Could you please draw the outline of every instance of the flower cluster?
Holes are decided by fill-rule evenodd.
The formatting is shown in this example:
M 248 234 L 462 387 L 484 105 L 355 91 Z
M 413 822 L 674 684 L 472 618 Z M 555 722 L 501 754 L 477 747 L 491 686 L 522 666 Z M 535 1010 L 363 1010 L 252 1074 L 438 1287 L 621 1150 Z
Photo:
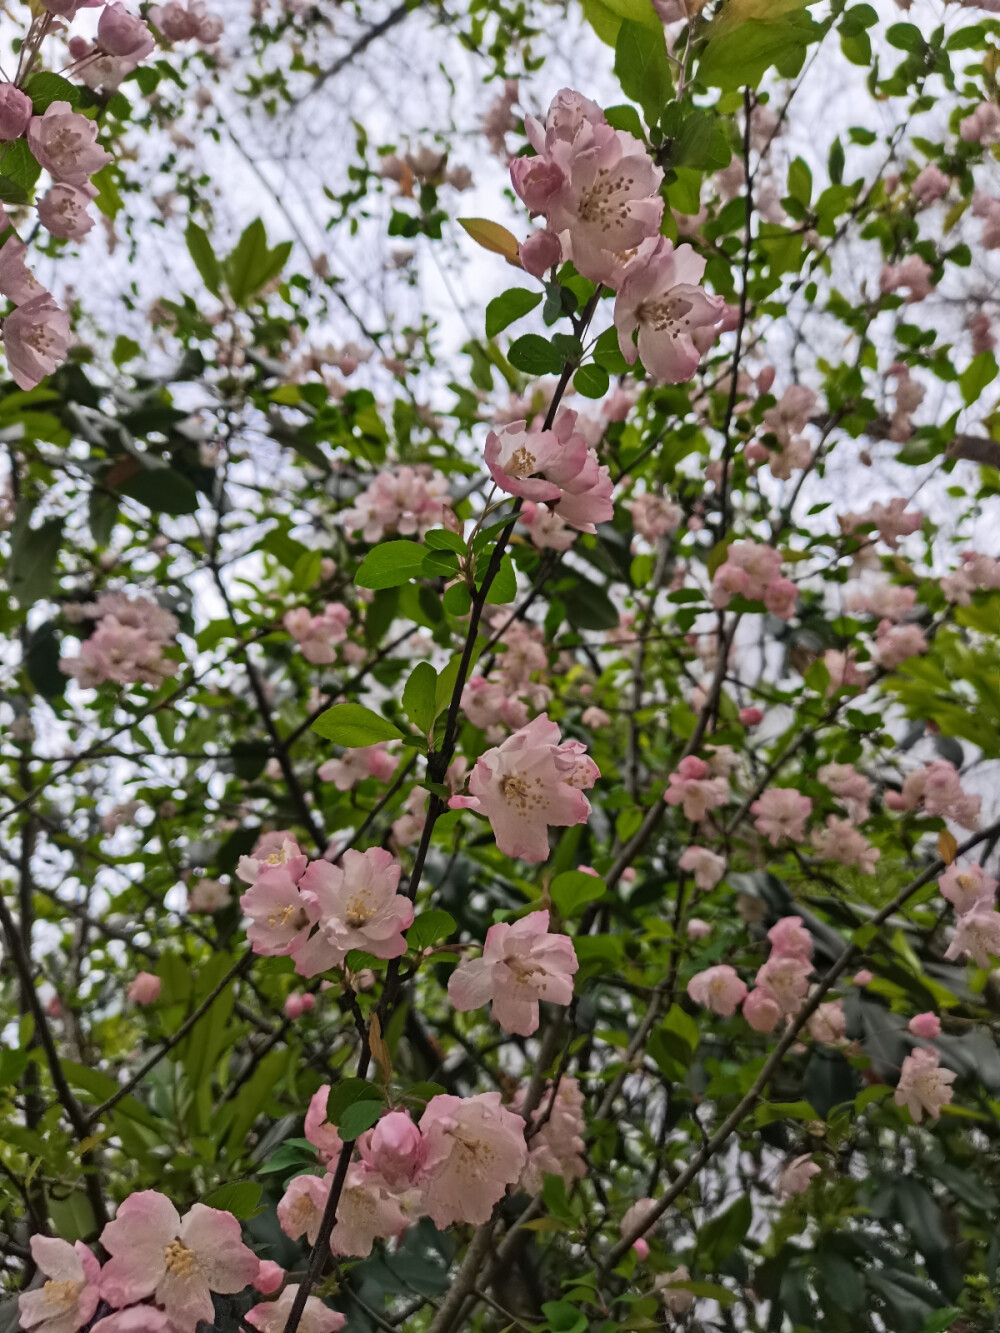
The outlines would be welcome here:
M 975 829 L 978 825 L 982 797 L 964 791 L 959 774 L 954 765 L 945 760 L 935 760 L 921 769 L 911 772 L 905 779 L 900 792 L 887 791 L 884 798 L 886 806 L 895 811 L 912 811 L 921 806 L 927 815 L 949 818 L 964 828 Z
M 585 532 L 596 533 L 596 523 L 609 521 L 613 517 L 612 486 L 608 467 L 600 465 L 596 454 L 576 428 L 577 413 L 565 409 L 557 415 L 551 430 L 535 430 L 523 420 L 490 432 L 485 445 L 485 461 L 496 484 L 504 491 L 540 505 L 544 502 L 563 523 Z
M 429 468 L 405 465 L 392 472 L 382 471 L 341 517 L 345 530 L 360 531 L 365 541 L 371 543 L 380 542 L 387 534 L 423 536 L 428 530 L 444 523 L 448 507 L 448 483 L 445 477 Z
M 762 601 L 769 612 L 785 620 L 790 620 L 795 612 L 797 590 L 794 583 L 781 575 L 782 555 L 772 547 L 752 542 L 735 542 L 727 549 L 725 561 L 718 566 L 713 577 L 712 592 L 713 606 L 725 609 L 733 595 L 739 595 L 751 600 Z
M 341 604 L 329 603 L 319 615 L 313 615 L 304 607 L 295 608 L 284 614 L 283 623 L 285 629 L 299 645 L 306 660 L 315 665 L 326 665 L 336 660 L 338 645 L 345 641 L 351 617 L 349 609 Z
M 78 657 L 60 659 L 60 669 L 87 689 L 105 682 L 125 685 L 141 683 L 157 686 L 177 672 L 178 663 L 163 656 L 178 628 L 177 618 L 149 598 L 131 598 L 122 593 L 104 594 L 96 602 L 66 608 L 67 618 L 97 621 L 94 630 L 82 643 Z

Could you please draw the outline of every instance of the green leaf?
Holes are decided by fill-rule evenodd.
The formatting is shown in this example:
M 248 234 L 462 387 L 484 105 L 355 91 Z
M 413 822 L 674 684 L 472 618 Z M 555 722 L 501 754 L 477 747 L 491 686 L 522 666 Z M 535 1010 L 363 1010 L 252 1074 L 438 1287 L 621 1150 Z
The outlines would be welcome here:
M 468 546 L 462 536 L 447 529 L 441 528 L 439 529 L 432 529 L 425 533 L 423 539 L 425 545 L 431 550 L 448 550 L 461 554 L 465 554 Z
M 356 586 L 374 589 L 383 589 L 402 585 L 421 575 L 427 552 L 423 546 L 411 541 L 400 540 L 380 544 L 367 553 L 354 578 Z
M 591 363 L 581 367 L 574 376 L 573 383 L 575 390 L 584 396 L 593 399 L 600 399 L 607 393 L 610 382 L 609 373 L 603 366 Z
M 343 1116 L 349 1107 L 359 1102 L 367 1102 L 382 1103 L 382 1095 L 377 1085 L 365 1079 L 353 1078 L 346 1078 L 334 1084 L 328 1096 L 327 1109 L 327 1118 L 339 1128 Z
M 404 734 L 391 722 L 377 713 L 359 704 L 345 703 L 335 705 L 319 716 L 310 728 L 317 734 L 346 748 L 364 747 L 385 741 L 402 739 Z
M 418 952 L 452 935 L 457 928 L 454 918 L 446 911 L 435 909 L 422 912 L 414 921 L 405 936 L 408 948 Z
M 527 334 L 517 339 L 509 348 L 508 359 L 515 368 L 533 376 L 559 373 L 563 367 L 563 358 L 555 349 L 550 341 L 538 334 Z
M 581 0 L 581 6 L 585 17 L 601 40 L 611 46 L 615 46 L 622 21 L 629 20 L 640 24 L 654 32 L 663 32 L 662 24 L 652 7 L 651 0 Z
M 246 1219 L 252 1216 L 260 1205 L 262 1186 L 250 1180 L 223 1185 L 212 1191 L 201 1200 L 206 1206 L 231 1213 L 238 1219 Z
M 595 363 L 602 367 L 611 374 L 624 374 L 629 368 L 629 364 L 621 353 L 616 328 L 612 326 L 601 334 L 595 345 L 593 355 Z
M 256 218 L 243 232 L 236 246 L 225 262 L 224 266 L 229 292 L 237 306 L 243 306 L 270 281 L 280 273 L 291 251 L 292 242 L 283 242 L 272 249 L 268 247 L 266 233 L 263 222 Z
M 702 1226 L 697 1235 L 698 1252 L 703 1266 L 709 1271 L 717 1271 L 745 1238 L 752 1222 L 752 1207 L 749 1194 L 742 1194 L 728 1209 Z
M 402 703 L 407 716 L 422 734 L 429 735 L 433 727 L 436 714 L 435 707 L 435 699 L 437 680 L 437 672 L 429 662 L 420 662 L 414 668 L 409 677 L 403 690 Z
M 577 915 L 584 906 L 603 897 L 607 891 L 603 880 L 578 870 L 562 872 L 554 878 L 550 886 L 550 894 L 552 901 L 564 919 L 570 919 Z
M 196 512 L 199 504 L 198 493 L 194 485 L 188 478 L 158 459 L 144 457 L 134 473 L 126 480 L 117 485 L 117 491 L 145 506 L 153 512 L 177 516 Z
M 60 101 L 67 102 L 73 110 L 77 110 L 83 98 L 83 89 L 60 75 L 49 71 L 37 71 L 28 78 L 23 90 L 31 98 L 34 115 L 42 115 L 53 102 Z
M 516 577 L 511 557 L 506 553 L 502 558 L 500 566 L 486 596 L 486 603 L 492 605 L 504 605 L 514 600 L 517 593 Z
M 512 323 L 521 318 L 540 304 L 544 294 L 523 289 L 514 288 L 506 291 L 489 302 L 486 309 L 485 326 L 486 336 L 491 339 Z
M 914 52 L 923 51 L 925 43 L 924 38 L 919 29 L 915 25 L 908 23 L 898 23 L 890 26 L 886 32 L 886 39 L 890 44 L 898 49 Z
M 59 667 L 61 651 L 57 633 L 56 621 L 47 621 L 31 632 L 25 659 L 25 668 L 32 685 L 44 698 L 51 699 L 58 697 L 64 692 L 67 679 Z
M 665 32 L 661 25 L 658 33 L 652 33 L 648 26 L 625 18 L 621 23 L 615 43 L 615 73 L 625 94 L 641 106 L 648 124 L 656 125 L 672 92 L 672 80 L 665 42 Z
M 959 384 L 965 405 L 969 406 L 977 400 L 985 388 L 996 378 L 998 367 L 994 354 L 989 350 L 976 356 L 959 377 Z
M 191 221 L 186 228 L 185 237 L 189 253 L 207 289 L 215 296 L 219 296 L 222 276 L 221 267 L 213 249 L 209 236 L 198 223 Z
M 793 14 L 780 21 L 751 19 L 728 31 L 710 37 L 698 66 L 697 75 L 700 82 L 726 90 L 757 86 L 768 68 L 781 62 L 783 73 L 785 64 L 804 52 L 806 44 L 821 30 L 804 15 Z
M 346 1109 L 337 1124 L 338 1130 L 344 1142 L 353 1142 L 380 1119 L 383 1108 L 381 1101 L 367 1100 L 358 1100 Z
M 927 1318 L 920 1333 L 945 1333 L 962 1314 L 961 1308 L 950 1307 L 935 1311 Z
M 812 174 L 808 164 L 800 157 L 796 157 L 789 166 L 788 173 L 788 194 L 808 208 L 811 200 L 812 190 Z
M 91 184 L 98 189 L 98 193 L 94 200 L 95 205 L 102 214 L 113 219 L 123 207 L 123 203 L 117 182 L 115 164 L 112 162 L 107 164 L 91 177 Z
M 50 518 L 37 528 L 29 527 L 33 505 L 22 501 L 18 508 L 11 530 L 11 554 L 8 572 L 8 585 L 11 593 L 25 609 L 49 595 L 55 576 L 55 567 L 61 544 L 64 520 L 60 518 Z

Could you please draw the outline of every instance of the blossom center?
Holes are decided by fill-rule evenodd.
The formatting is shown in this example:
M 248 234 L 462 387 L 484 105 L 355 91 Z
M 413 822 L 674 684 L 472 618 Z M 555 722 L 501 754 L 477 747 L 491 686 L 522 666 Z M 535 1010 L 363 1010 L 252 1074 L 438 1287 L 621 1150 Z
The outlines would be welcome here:
M 291 903 L 281 908 L 277 908 L 271 911 L 268 916 L 268 926 L 272 929 L 277 929 L 285 927 L 291 922 L 298 926 L 305 926 L 308 922 L 302 909 Z
M 63 1280 L 50 1280 L 45 1282 L 43 1289 L 45 1304 L 60 1312 L 68 1311 L 76 1302 L 82 1284 L 75 1280 L 67 1279 Z
M 178 1278 L 186 1280 L 195 1276 L 198 1272 L 200 1267 L 196 1256 L 180 1239 L 172 1239 L 165 1249 L 165 1259 L 167 1271 Z
M 634 184 L 634 178 L 615 175 L 607 168 L 600 168 L 597 173 L 594 183 L 581 199 L 579 209 L 579 216 L 582 221 L 595 224 L 605 231 L 610 230 L 614 224 L 624 222 L 628 215 L 628 198 Z
M 352 895 L 345 904 L 345 921 L 351 928 L 361 928 L 376 915 L 377 908 L 372 902 L 370 896 L 367 891 L 361 891 Z
M 526 779 L 516 774 L 510 774 L 502 778 L 500 783 L 501 793 L 507 802 L 519 806 L 522 810 L 526 808 L 530 792 L 529 785 Z
M 536 464 L 535 456 L 525 447 L 521 446 L 513 452 L 506 470 L 510 475 L 523 479 L 531 476 L 535 470 Z
M 679 327 L 683 327 L 690 323 L 687 317 L 693 309 L 693 302 L 684 297 L 669 293 L 659 299 L 644 303 L 641 308 L 640 321 L 649 324 L 657 332 L 674 337 Z

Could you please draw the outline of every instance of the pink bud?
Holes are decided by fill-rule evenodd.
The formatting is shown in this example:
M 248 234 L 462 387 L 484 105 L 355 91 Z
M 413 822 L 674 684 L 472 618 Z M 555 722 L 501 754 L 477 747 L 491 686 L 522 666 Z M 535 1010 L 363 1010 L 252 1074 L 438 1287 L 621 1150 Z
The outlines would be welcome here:
M 865 987 L 869 985 L 874 978 L 872 973 L 866 969 L 861 969 L 853 976 L 853 983 L 860 987 Z
M 137 974 L 128 988 L 127 997 L 130 1001 L 140 1005 L 148 1005 L 154 1003 L 158 1000 L 161 989 L 161 979 L 156 975 L 143 971 Z
M 747 996 L 743 1004 L 742 1013 L 749 1025 L 758 1032 L 768 1033 L 774 1030 L 781 1016 L 781 1007 L 770 991 L 765 986 L 756 986 Z
M 884 803 L 887 807 L 893 810 L 904 810 L 909 809 L 909 805 L 901 793 L 890 790 L 886 790 L 883 797 Z
M 742 725 L 746 727 L 751 727 L 759 725 L 763 720 L 764 715 L 762 711 L 755 707 L 747 707 L 739 710 L 739 719 Z
M 774 383 L 776 376 L 776 368 L 772 365 L 768 363 L 759 373 L 756 380 L 756 385 L 759 393 L 763 395 L 769 392 Z
M 286 999 L 284 1003 L 284 1013 L 288 1019 L 294 1021 L 301 1017 L 304 1011 L 303 996 L 293 992 Z
M 687 929 L 687 933 L 688 937 L 695 940 L 707 937 L 711 932 L 711 927 L 709 923 L 699 918 L 693 918 L 688 922 Z
M 119 0 L 105 6 L 98 25 L 98 43 L 102 51 L 113 56 L 141 60 L 154 49 L 155 41 L 146 24 L 142 19 L 129 14 Z
M 48 1017 L 55 1019 L 61 1018 L 63 1011 L 63 1005 L 60 997 L 55 993 L 45 1005 L 45 1012 Z
M 315 996 L 310 992 L 302 994 L 301 999 L 302 1008 L 303 1012 L 309 1012 L 315 1007 Z
M 25 94 L 11 83 L 0 84 L 0 141 L 11 141 L 20 138 L 24 133 L 33 113 L 32 102 Z
M 577 871 L 591 876 L 599 878 L 598 872 L 591 866 L 581 864 L 577 866 Z
M 411 1181 L 422 1164 L 423 1142 L 420 1131 L 406 1112 L 396 1111 L 383 1116 L 374 1127 L 365 1155 L 372 1169 L 383 1176 L 391 1185 Z
M 272 1294 L 280 1288 L 285 1279 L 285 1270 L 274 1262 L 265 1260 L 260 1262 L 257 1276 L 252 1281 L 253 1287 L 262 1294 L 267 1295 Z
M 649 1243 L 641 1237 L 634 1242 L 632 1247 L 639 1261 L 643 1261 L 648 1258 L 650 1250 Z
M 759 464 L 767 461 L 770 456 L 770 454 L 766 447 L 758 442 L 752 442 L 744 449 L 744 458 L 748 464 Z
M 908 1030 L 913 1036 L 924 1039 L 934 1039 L 941 1035 L 941 1025 L 939 1017 L 934 1012 L 926 1012 L 913 1016 L 908 1025 Z
M 620 877 L 623 882 L 630 883 L 634 882 L 637 876 L 637 872 L 635 867 L 629 866 L 623 870 Z
M 519 255 L 523 268 L 530 274 L 538 278 L 543 278 L 547 271 L 560 262 L 562 255 L 562 246 L 558 235 L 547 230 L 538 230 L 519 246 Z

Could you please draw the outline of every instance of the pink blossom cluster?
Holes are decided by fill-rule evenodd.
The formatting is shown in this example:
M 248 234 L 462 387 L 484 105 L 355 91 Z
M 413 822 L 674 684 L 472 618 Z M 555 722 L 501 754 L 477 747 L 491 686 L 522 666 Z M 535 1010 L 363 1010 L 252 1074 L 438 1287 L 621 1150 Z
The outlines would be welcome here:
M 931 268 L 921 256 L 915 254 L 908 256 L 900 265 L 886 264 L 882 267 L 879 278 L 880 290 L 885 294 L 895 293 L 902 288 L 908 292 L 904 299 L 907 304 L 920 302 L 928 296 L 935 286 L 931 279 Z
M 937 165 L 932 163 L 921 170 L 914 180 L 911 186 L 911 194 L 922 206 L 927 206 L 944 197 L 950 188 L 951 180 Z
M 286 630 L 299 645 L 306 660 L 315 665 L 328 664 L 336 661 L 338 645 L 345 641 L 351 618 L 350 610 L 342 604 L 330 603 L 317 615 L 311 615 L 307 607 L 297 607 L 285 613 L 282 624 Z
M 426 813 L 429 794 L 425 788 L 418 784 L 412 788 L 404 804 L 405 813 L 397 818 L 392 825 L 392 841 L 397 848 L 411 845 L 418 840 L 426 822 Z M 445 783 L 453 794 L 458 793 L 465 784 L 468 761 L 464 756 L 457 756 L 448 767 L 445 776 Z
M 591 806 L 584 793 L 601 776 L 595 763 L 588 757 L 582 741 L 560 740 L 559 726 L 542 713 L 495 748 L 487 750 L 477 760 L 469 781 L 469 796 L 453 796 L 449 803 L 451 809 L 471 809 L 488 817 L 500 852 L 534 863 L 545 861 L 549 854 L 548 827 L 567 827 L 588 821 Z
M 890 422 L 889 437 L 892 441 L 900 443 L 907 441 L 913 434 L 912 415 L 923 401 L 926 393 L 924 386 L 912 378 L 909 367 L 901 362 L 894 362 L 887 372 L 887 376 L 896 379 L 895 401 L 893 415 Z
M 959 127 L 960 137 L 966 142 L 976 142 L 985 146 L 1000 143 L 1000 106 L 993 102 L 985 101 L 977 106 L 972 113 L 961 120 Z
M 530 540 L 535 547 L 540 550 L 550 549 L 560 551 L 568 550 L 576 540 L 579 531 L 571 527 L 555 512 L 547 506 L 525 501 L 522 505 L 519 517 L 522 525 L 527 529 Z
M 413 922 L 413 906 L 408 898 L 396 892 L 401 869 L 388 851 L 371 847 L 363 853 L 350 849 L 343 853 L 341 866 L 324 861 L 308 862 L 304 855 L 295 853 L 279 864 L 258 866 L 253 883 L 240 899 L 241 907 L 251 921 L 247 934 L 254 952 L 267 956 L 292 956 L 296 973 L 309 978 L 342 966 L 350 950 L 358 949 L 382 958 L 396 958 L 406 951 L 406 942 L 402 934 Z
M 481 958 L 464 960 L 451 974 L 448 985 L 448 996 L 457 1011 L 470 1011 L 492 1002 L 492 1017 L 506 1032 L 529 1036 L 539 1028 L 539 1001 L 568 1005 L 573 997 L 573 979 L 578 963 L 572 939 L 567 935 L 549 932 L 549 910 L 530 912 L 512 925 L 504 922 L 493 924 L 487 933 Z
M 677 528 L 683 519 L 683 512 L 677 504 L 662 496 L 651 492 L 646 492 L 633 498 L 627 505 L 636 531 L 642 538 L 654 545 Z
M 805 823 L 812 811 L 812 800 L 791 788 L 767 788 L 750 806 L 750 813 L 755 816 L 754 828 L 774 846 L 784 839 L 794 842 L 801 842 L 805 836 Z
M 763 419 L 765 428 L 775 436 L 780 452 L 770 452 L 768 458 L 771 474 L 777 478 L 787 480 L 793 469 L 804 469 L 812 462 L 812 450 L 808 442 L 802 435 L 817 405 L 817 397 L 813 390 L 803 385 L 792 385 L 786 390 L 775 406 L 765 411 Z
M 729 780 L 723 776 L 710 776 L 709 763 L 695 756 L 688 756 L 680 761 L 677 770 L 668 775 L 668 785 L 663 798 L 667 804 L 682 806 L 685 817 L 693 822 L 700 822 L 711 811 L 726 803 L 729 798 Z
M 387 782 L 394 775 L 397 765 L 397 758 L 388 752 L 385 743 L 346 750 L 341 757 L 326 761 L 317 771 L 319 780 L 332 782 L 338 791 L 345 792 L 351 790 L 361 781 L 372 778 L 380 782 Z
M 485 444 L 485 461 L 496 484 L 504 491 L 539 505 L 544 504 L 567 525 L 594 534 L 598 522 L 607 522 L 613 517 L 612 486 L 609 469 L 601 465 L 596 454 L 576 428 L 577 413 L 564 409 L 556 417 L 551 430 L 535 430 L 523 420 L 490 432 Z
M 886 504 L 875 502 L 863 513 L 848 512 L 837 518 L 843 533 L 853 535 L 860 526 L 873 525 L 877 530 L 880 539 L 892 550 L 898 549 L 899 539 L 920 529 L 923 515 L 916 511 L 906 513 L 907 501 L 902 497 L 895 497 Z
M 989 316 L 984 312 L 980 311 L 970 317 L 966 325 L 971 335 L 972 351 L 975 357 L 985 352 L 994 350 L 996 346 L 996 338 L 993 333 Z
M 873 659 L 885 670 L 894 670 L 911 657 L 922 655 L 928 651 L 928 641 L 922 628 L 916 624 L 894 625 L 888 620 L 884 620 L 877 626 L 873 655 Z
M 913 771 L 907 776 L 899 793 L 887 791 L 884 798 L 887 808 L 897 811 L 912 811 L 921 806 L 927 815 L 948 818 L 965 828 L 974 829 L 978 826 L 982 797 L 965 792 L 962 787 L 960 777 L 954 765 L 945 760 L 935 760 L 921 769 Z
M 969 605 L 975 591 L 994 590 L 1000 588 L 1000 561 L 994 558 L 968 549 L 960 554 L 961 563 L 955 573 L 943 577 L 940 582 L 941 588 L 949 602 L 961 605 Z
M 369 486 L 341 516 L 346 531 L 360 531 L 366 543 L 376 543 L 388 534 L 403 536 L 418 535 L 422 537 L 431 528 L 442 525 L 448 513 L 448 478 L 424 466 L 404 465 L 394 472 L 381 471 Z
M 726 871 L 726 859 L 704 847 L 693 845 L 687 848 L 678 861 L 678 868 L 693 874 L 696 889 L 703 892 L 709 891 L 720 882 Z
M 869 779 L 857 771 L 853 764 L 831 763 L 820 767 L 817 775 L 820 782 L 824 783 L 835 797 L 843 803 L 852 822 L 861 823 L 868 818 L 873 787 Z
M 914 609 L 916 602 L 916 589 L 885 582 L 880 582 L 868 588 L 857 588 L 848 594 L 846 601 L 847 608 L 852 612 L 877 616 L 883 621 L 896 622 L 904 620 Z
M 502 1106 L 499 1092 L 464 1097 L 440 1095 L 430 1099 L 418 1125 L 403 1111 L 390 1111 L 358 1141 L 360 1158 L 349 1166 L 330 1243 L 334 1256 L 367 1257 L 376 1240 L 397 1236 L 422 1216 L 428 1216 L 440 1230 L 456 1222 L 480 1224 L 489 1219 L 496 1202 L 520 1179 L 528 1160 L 524 1119 Z M 292 1179 L 277 1209 L 280 1227 L 294 1240 L 304 1235 L 314 1244 L 333 1179 L 330 1173 L 324 1176 L 304 1175 Z M 328 1166 L 340 1155 L 340 1140 L 332 1126 L 318 1123 L 315 1118 L 305 1126 L 310 1141 L 322 1137 L 321 1157 Z M 325 1106 L 329 1087 L 321 1089 L 312 1102 Z
M 712 345 L 724 311 L 724 299 L 706 294 L 700 285 L 706 262 L 688 246 L 676 247 L 659 233 L 664 204 L 659 194 L 664 175 L 637 138 L 610 125 L 598 105 L 565 88 L 552 100 L 544 125 L 532 117 L 525 117 L 525 130 L 536 156 L 516 158 L 510 166 L 514 188 L 533 216 L 542 215 L 548 224 L 520 247 L 523 266 L 538 277 L 561 259 L 570 257 L 580 274 L 617 290 L 615 317 L 621 351 L 631 365 L 640 355 L 647 370 L 656 377 L 675 384 L 691 378 L 703 352 Z
M 83 688 L 93 688 L 105 681 L 120 685 L 143 683 L 157 687 L 178 670 L 178 663 L 163 656 L 178 628 L 177 618 L 153 601 L 143 597 L 132 598 L 122 593 L 103 594 L 97 602 L 65 608 L 69 619 L 96 619 L 96 629 L 82 642 L 78 657 L 59 659 L 62 673 L 77 679 Z
M 828 815 L 824 829 L 812 831 L 812 843 L 820 857 L 858 868 L 864 874 L 873 875 L 881 854 L 880 850 L 872 846 L 866 837 L 855 828 L 851 820 Z
M 896 1105 L 907 1107 L 914 1121 L 919 1124 L 925 1112 L 934 1119 L 939 1119 L 942 1107 L 952 1101 L 953 1091 L 951 1085 L 957 1076 L 954 1072 L 940 1067 L 940 1056 L 938 1051 L 927 1047 L 918 1047 L 903 1060 L 900 1076 L 894 1095 Z
M 955 861 L 948 868 L 937 883 L 941 893 L 953 906 L 957 917 L 955 934 L 944 955 L 950 960 L 971 956 L 980 968 L 986 969 L 992 966 L 991 958 L 1000 957 L 1000 914 L 995 907 L 998 881 L 985 873 L 981 865 L 973 862 L 963 868 Z
M 169 42 L 194 41 L 203 46 L 211 46 L 218 42 L 225 26 L 220 15 L 208 12 L 204 0 L 188 0 L 186 5 L 180 0 L 167 0 L 166 4 L 153 6 L 149 12 L 150 20 Z
M 461 700 L 462 710 L 473 725 L 485 731 L 490 739 L 501 739 L 506 730 L 517 730 L 527 724 L 530 709 L 543 709 L 551 698 L 551 688 L 536 677 L 548 669 L 548 654 L 541 628 L 526 621 L 512 620 L 508 612 L 502 612 L 500 616 L 490 617 L 490 621 L 499 625 L 500 638 L 497 664 L 488 677 L 473 675 L 465 686 Z
M 735 542 L 727 549 L 725 561 L 716 569 L 713 579 L 712 592 L 712 604 L 720 609 L 727 606 L 732 596 L 739 595 L 751 600 L 762 601 L 769 612 L 787 621 L 794 616 L 798 590 L 794 583 L 781 575 L 781 553 L 767 545 L 751 542 Z
M 813 942 L 800 917 L 790 916 L 779 920 L 768 932 L 771 949 L 769 957 L 756 974 L 755 985 L 743 1002 L 743 1017 L 758 1032 L 772 1032 L 782 1018 L 791 1018 L 799 1009 L 808 992 L 812 966 Z
M 558 1175 L 568 1185 L 586 1175 L 583 1108 L 584 1098 L 577 1079 L 563 1074 L 554 1090 L 550 1083 L 544 1087 L 538 1108 L 529 1117 L 526 1132 L 528 1156 L 519 1184 L 529 1195 L 541 1194 L 546 1175 Z M 526 1089 L 521 1088 L 516 1094 L 512 1104 L 515 1111 L 522 1112 Z

